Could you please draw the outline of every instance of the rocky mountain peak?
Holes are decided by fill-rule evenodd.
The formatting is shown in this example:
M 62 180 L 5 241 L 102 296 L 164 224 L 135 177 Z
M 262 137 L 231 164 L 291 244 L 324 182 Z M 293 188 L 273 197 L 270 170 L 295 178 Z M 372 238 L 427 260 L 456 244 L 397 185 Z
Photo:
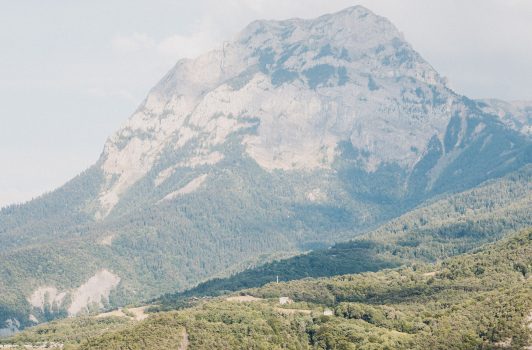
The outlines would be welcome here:
M 386 18 L 378 16 L 362 6 L 354 6 L 332 14 L 324 15 L 314 19 L 305 19 L 295 18 L 281 21 L 273 20 L 258 20 L 251 23 L 237 36 L 236 42 L 251 48 L 259 48 L 273 45 L 277 43 L 288 45 L 304 41 L 310 46 L 326 43 L 333 43 L 337 46 L 360 47 L 368 47 L 377 46 L 376 42 L 382 43 L 388 39 L 396 37 L 402 39 L 401 35 L 393 25 Z
M 105 217 L 127 189 L 150 172 L 165 152 L 179 153 L 181 161 L 164 168 L 155 183 L 160 183 L 178 168 L 213 165 L 224 158 L 224 146 L 232 136 L 237 134 L 246 154 L 267 170 L 294 170 L 329 169 L 336 157 L 338 142 L 348 142 L 365 157 L 359 161 L 366 171 L 374 171 L 383 163 L 397 163 L 404 167 L 413 167 L 434 135 L 441 135 L 451 115 L 451 107 L 455 96 L 446 87 L 437 72 L 416 53 L 389 21 L 359 6 L 313 19 L 292 19 L 281 21 L 256 21 L 247 26 L 234 41 L 223 43 L 222 47 L 191 60 L 181 60 L 151 91 L 144 102 L 123 127 L 106 144 L 101 162 L 107 180 L 99 199 L 98 217 Z

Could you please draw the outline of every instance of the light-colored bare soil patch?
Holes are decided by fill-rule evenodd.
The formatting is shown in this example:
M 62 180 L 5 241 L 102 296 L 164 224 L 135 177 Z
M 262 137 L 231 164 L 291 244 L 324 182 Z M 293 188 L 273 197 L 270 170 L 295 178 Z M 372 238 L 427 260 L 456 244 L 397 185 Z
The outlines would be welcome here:
M 138 321 L 141 321 L 145 319 L 149 316 L 145 311 L 147 308 L 147 306 L 143 306 L 143 307 L 132 308 L 128 309 L 130 313 L 134 315 L 134 319 Z
M 26 349 L 63 349 L 64 345 L 62 343 L 46 342 L 48 343 L 38 344 L 23 344 L 25 345 L 10 344 L 0 345 L 0 349 L 21 349 L 19 348 Z
M 137 321 L 141 321 L 145 319 L 149 316 L 145 311 L 147 309 L 147 306 L 132 308 L 127 309 L 125 313 L 123 309 L 119 309 L 104 313 L 98 314 L 96 317 L 98 318 L 113 317 L 127 317 L 132 318 Z
M 127 317 L 127 315 L 121 310 L 123 309 L 117 309 L 119 310 L 114 310 L 109 312 L 101 313 L 95 316 L 96 318 L 115 317 Z
M 182 340 L 177 350 L 187 350 L 189 345 L 189 340 L 188 333 L 186 329 L 183 330 Z
M 68 310 L 69 315 L 74 316 L 88 307 L 91 303 L 95 303 L 102 307 L 102 298 L 108 300 L 110 292 L 117 287 L 121 279 L 116 275 L 106 269 L 103 269 L 99 271 L 76 290 L 72 294 L 72 302 Z
M 436 276 L 438 272 L 437 271 L 433 271 L 431 272 L 423 273 L 423 276 L 430 277 Z
M 263 300 L 264 299 L 254 297 L 249 295 L 245 295 L 241 296 L 234 296 L 226 298 L 226 301 L 235 302 L 254 302 Z

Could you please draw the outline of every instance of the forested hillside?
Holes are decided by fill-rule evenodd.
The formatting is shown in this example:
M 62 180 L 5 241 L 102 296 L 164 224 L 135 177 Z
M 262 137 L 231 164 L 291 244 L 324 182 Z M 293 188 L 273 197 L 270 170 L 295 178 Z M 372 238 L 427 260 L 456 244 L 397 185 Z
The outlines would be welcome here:
M 77 320 L 66 320 L 30 329 L 5 342 L 22 344 L 61 340 L 66 349 L 214 349 L 447 349 L 494 349 L 503 348 L 522 349 L 531 344 L 532 280 L 529 275 L 532 267 L 532 231 L 528 229 L 514 234 L 496 243 L 485 246 L 476 252 L 446 259 L 435 264 L 417 264 L 407 267 L 376 272 L 317 279 L 306 279 L 284 283 L 271 283 L 261 288 L 241 291 L 249 296 L 196 301 L 194 306 L 176 311 L 158 313 L 139 323 L 120 324 L 118 319 L 111 318 L 99 321 L 84 320 L 87 327 L 83 337 L 79 337 Z M 292 298 L 294 304 L 278 305 L 279 296 Z M 101 335 L 103 329 L 107 329 L 106 334 Z
M 280 260 L 241 272 L 227 278 L 212 279 L 182 293 L 165 295 L 162 299 L 168 303 L 191 296 L 212 295 L 263 285 L 279 278 L 284 281 L 309 277 L 319 277 L 378 270 L 401 265 L 422 262 L 433 262 L 443 258 L 463 253 L 475 248 L 484 243 L 491 242 L 504 236 L 507 232 L 532 226 L 532 219 L 530 212 L 532 201 L 532 167 L 528 166 L 497 181 L 490 181 L 472 190 L 443 198 L 422 206 L 349 242 L 336 244 L 327 249 L 322 249 L 284 260 Z

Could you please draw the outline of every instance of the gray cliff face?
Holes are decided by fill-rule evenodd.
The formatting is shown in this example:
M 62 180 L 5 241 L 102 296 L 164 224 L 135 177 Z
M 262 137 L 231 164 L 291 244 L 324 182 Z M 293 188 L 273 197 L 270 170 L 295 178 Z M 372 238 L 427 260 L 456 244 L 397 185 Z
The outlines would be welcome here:
M 495 115 L 507 126 L 528 136 L 532 136 L 532 101 L 504 101 L 496 99 L 485 99 L 483 100 L 478 100 L 479 106 L 484 112 Z
M 463 161 L 464 152 L 470 143 L 494 131 L 488 124 L 503 131 L 503 125 L 496 126 L 486 110 L 451 91 L 435 70 L 415 52 L 388 20 L 358 6 L 312 20 L 256 21 L 244 29 L 234 41 L 224 43 L 220 49 L 191 60 L 182 60 L 162 79 L 127 123 L 107 142 L 100 166 L 107 179 L 92 207 L 97 219 L 105 218 L 133 186 L 150 174 L 156 188 L 177 173 L 192 172 L 200 166 L 214 167 L 226 158 L 236 143 L 240 145 L 242 156 L 250 158 L 266 171 L 336 171 L 348 163 L 347 182 L 353 182 L 353 173 L 359 173 L 376 197 L 389 198 L 390 187 L 396 187 L 391 199 L 420 198 L 430 192 L 437 192 L 446 168 Z M 397 178 L 376 189 L 373 179 L 391 176 Z M 196 178 L 186 190 L 191 193 L 209 178 Z M 177 188 L 159 198 L 175 198 L 181 191 Z M 168 156 L 179 161 L 167 162 Z M 493 141 L 487 139 L 483 149 Z M 456 168 L 454 172 L 468 171 Z
M 156 186 L 178 169 L 217 164 L 225 157 L 225 146 L 232 135 L 239 134 L 244 153 L 267 171 L 280 170 L 284 171 L 330 169 L 339 155 L 338 144 L 347 142 L 365 157 L 359 158 L 360 168 L 373 173 L 386 164 L 396 164 L 402 168 L 411 169 L 420 158 L 433 137 L 443 140 L 446 127 L 457 106 L 458 96 L 447 89 L 436 71 L 414 51 L 390 22 L 361 7 L 354 7 L 335 14 L 322 16 L 314 20 L 261 21 L 253 22 L 232 42 L 224 43 L 221 50 L 210 52 L 194 60 L 181 60 L 151 92 L 135 114 L 107 143 L 102 158 L 102 169 L 107 179 L 99 197 L 98 218 L 106 217 L 126 191 L 154 168 L 166 151 L 180 153 L 182 161 L 159 172 Z

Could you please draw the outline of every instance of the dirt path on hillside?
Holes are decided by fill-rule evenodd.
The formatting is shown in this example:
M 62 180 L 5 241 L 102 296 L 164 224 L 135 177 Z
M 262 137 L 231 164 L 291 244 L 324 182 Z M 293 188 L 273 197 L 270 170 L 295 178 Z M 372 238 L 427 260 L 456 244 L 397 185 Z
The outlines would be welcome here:
M 149 316 L 145 311 L 148 307 L 146 306 L 141 307 L 128 309 L 130 313 L 134 315 L 134 319 L 138 321 L 141 321 L 145 319 Z
M 531 310 L 528 315 L 525 319 L 525 324 L 532 333 L 532 310 Z M 530 343 L 524 348 L 527 350 L 532 350 L 532 340 L 530 340 Z
M 240 296 L 234 296 L 228 297 L 227 296 L 226 301 L 233 302 L 250 302 L 261 301 L 265 299 L 258 298 L 248 295 L 242 295 Z
M 95 317 L 97 318 L 101 318 L 114 316 L 119 317 L 125 317 L 132 318 L 137 321 L 141 321 L 145 319 L 149 316 L 145 311 L 147 308 L 147 306 L 142 306 L 144 307 L 131 308 L 124 312 L 124 309 L 119 309 L 112 311 L 104 313 L 99 314 Z
M 40 345 L 30 344 L 18 345 L 20 344 L 10 344 L 0 345 L 0 349 L 63 349 L 64 345 L 61 343 L 52 343 L 48 342 Z
M 184 328 L 183 333 L 182 340 L 177 350 L 187 350 L 189 345 L 189 340 L 188 333 L 186 329 L 187 328 Z

